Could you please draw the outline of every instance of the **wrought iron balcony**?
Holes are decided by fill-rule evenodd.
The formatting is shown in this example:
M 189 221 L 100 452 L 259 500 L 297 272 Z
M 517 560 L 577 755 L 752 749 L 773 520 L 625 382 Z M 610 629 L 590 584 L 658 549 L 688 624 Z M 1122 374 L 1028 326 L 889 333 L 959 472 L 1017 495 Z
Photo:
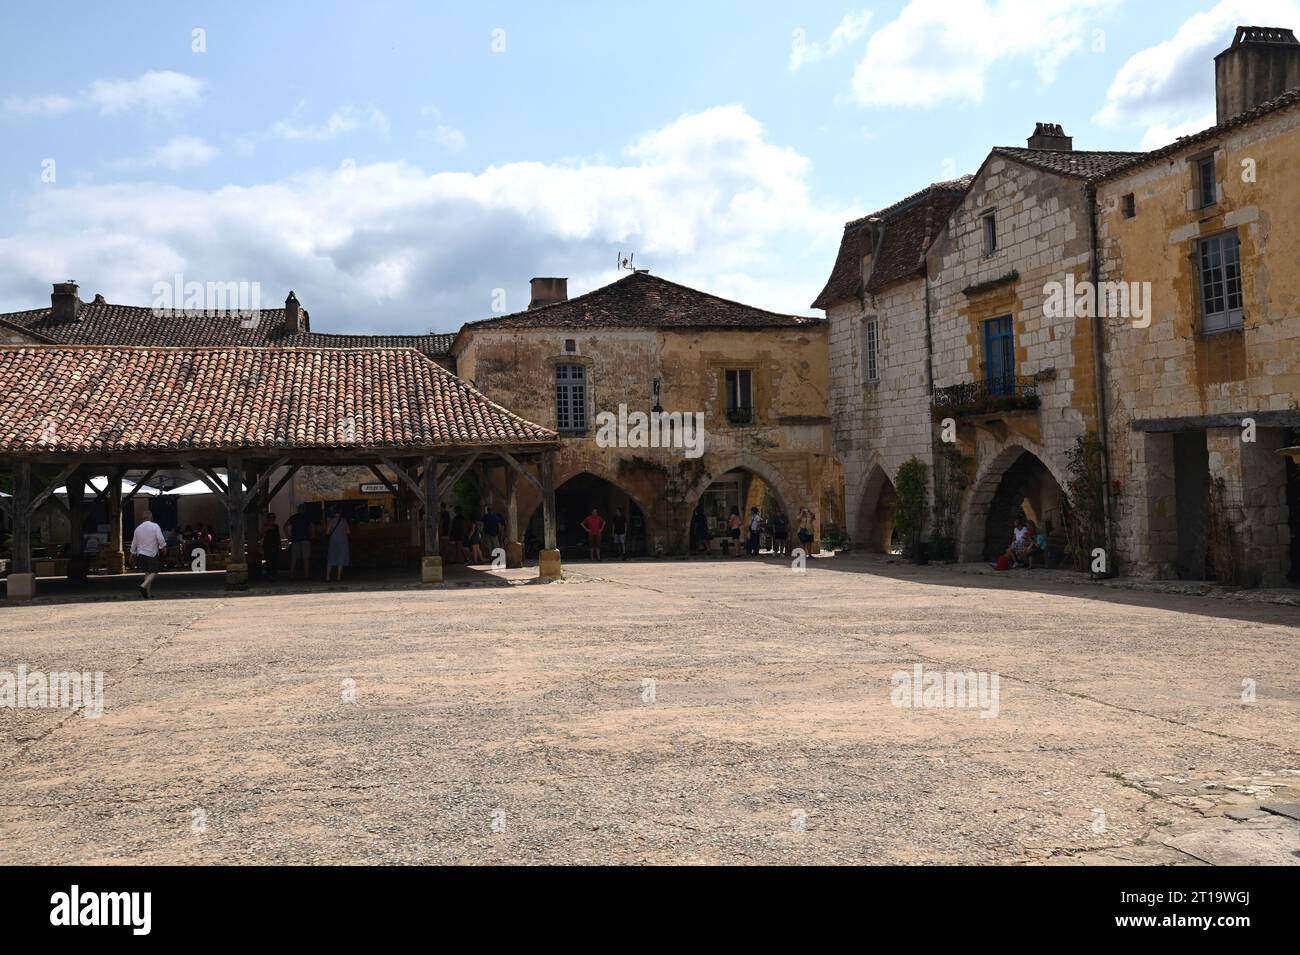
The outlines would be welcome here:
M 935 388 L 932 397 L 932 415 L 934 420 L 1019 411 L 1036 410 L 1040 404 L 1037 380 L 1033 377 L 1006 376 L 939 388 Z
M 726 417 L 729 423 L 735 425 L 747 425 L 753 423 L 753 410 L 749 407 L 734 407 L 726 409 Z

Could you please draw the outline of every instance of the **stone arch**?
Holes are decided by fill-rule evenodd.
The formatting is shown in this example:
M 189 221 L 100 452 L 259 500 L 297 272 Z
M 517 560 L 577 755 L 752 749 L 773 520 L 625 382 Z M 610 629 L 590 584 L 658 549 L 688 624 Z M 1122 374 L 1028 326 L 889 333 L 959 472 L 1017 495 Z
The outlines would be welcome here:
M 868 552 L 889 553 L 893 529 L 894 484 L 882 466 L 877 462 L 869 471 L 857 499 L 857 511 L 852 531 L 854 544 Z
M 703 493 L 717 478 L 734 470 L 746 470 L 760 478 L 773 492 L 786 515 L 793 523 L 799 512 L 798 498 L 792 495 L 788 483 L 772 465 L 748 455 L 739 455 L 724 459 L 715 465 L 708 467 L 707 473 L 699 479 L 689 492 L 686 499 L 687 521 Z
M 1062 475 L 1051 463 L 1040 447 L 1026 441 L 1009 444 L 998 451 L 976 477 L 966 495 L 962 512 L 959 554 L 962 561 L 980 561 L 985 559 L 987 553 L 988 523 L 990 514 L 1004 481 L 1022 461 L 1026 455 L 1054 485 L 1057 493 L 1063 496 L 1066 485 Z M 1036 519 L 1041 519 L 1041 515 L 1030 515 Z
M 651 508 L 646 505 L 641 495 L 633 493 L 619 477 L 616 473 L 607 468 L 589 463 L 575 464 L 556 474 L 554 480 L 554 486 L 557 491 L 571 480 L 584 474 L 600 479 L 617 489 L 639 508 L 653 529 L 660 530 L 658 519 Z M 535 493 L 530 494 L 530 504 L 525 508 L 521 508 L 520 519 L 520 527 L 527 527 L 540 508 L 541 503 L 540 496 Z M 526 485 L 525 479 L 519 478 L 519 484 L 521 491 Z M 531 485 L 527 485 L 531 491 Z
M 626 499 L 626 514 L 628 521 L 628 554 L 633 555 L 654 553 L 656 540 L 660 532 L 660 525 L 653 514 L 636 494 L 602 468 L 577 466 L 567 470 L 555 483 L 557 522 L 557 546 L 563 551 L 568 547 L 576 547 L 581 553 L 585 536 L 578 524 L 592 506 L 598 506 L 607 521 L 612 517 L 615 506 L 625 506 L 619 496 Z M 534 540 L 541 540 L 541 501 L 536 499 L 524 518 L 521 509 L 521 527 L 532 528 Z

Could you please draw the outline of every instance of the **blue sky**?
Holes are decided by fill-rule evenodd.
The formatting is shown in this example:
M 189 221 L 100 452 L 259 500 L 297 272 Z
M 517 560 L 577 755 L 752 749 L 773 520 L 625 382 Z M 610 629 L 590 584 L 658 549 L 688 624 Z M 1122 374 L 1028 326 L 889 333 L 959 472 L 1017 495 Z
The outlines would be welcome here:
M 767 308 L 805 312 L 832 265 L 842 223 L 934 181 L 976 169 L 992 145 L 1021 145 L 1037 120 L 1063 123 L 1079 148 L 1126 149 L 1155 146 L 1213 122 L 1213 55 L 1227 45 L 1237 22 L 1300 27 L 1296 0 L 1142 3 L 1132 0 L 899 0 L 878 4 L 681 3 L 606 3 L 49 3 L 0 6 L 0 311 L 46 304 L 51 282 L 71 278 L 119 303 L 150 304 L 156 281 L 258 282 L 264 306 L 277 305 L 293 287 L 319 330 L 419 332 L 489 316 L 502 288 L 508 310 L 526 307 L 529 276 L 568 275 L 572 295 L 613 280 L 620 250 L 659 275 Z

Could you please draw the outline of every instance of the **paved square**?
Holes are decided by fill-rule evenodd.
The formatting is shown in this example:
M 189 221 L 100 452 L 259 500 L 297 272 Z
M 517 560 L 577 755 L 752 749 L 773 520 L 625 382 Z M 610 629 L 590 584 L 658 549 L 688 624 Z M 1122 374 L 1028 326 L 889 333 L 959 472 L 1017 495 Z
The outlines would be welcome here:
M 814 561 L 802 576 L 772 559 L 572 565 L 563 584 L 383 589 L 362 583 L 310 593 L 59 603 L 0 607 L 0 671 L 104 671 L 104 714 L 96 720 L 56 709 L 0 709 L 0 863 L 630 862 L 1222 862 L 1239 852 L 1258 862 L 1298 862 L 1295 820 L 1254 809 L 1261 803 L 1300 803 L 1300 675 L 1296 668 L 1300 614 L 1295 608 L 988 577 L 845 557 Z M 997 717 L 969 707 L 902 708 L 891 703 L 891 675 L 914 667 L 999 674 Z M 1243 680 L 1253 681 L 1255 702 L 1243 702 Z

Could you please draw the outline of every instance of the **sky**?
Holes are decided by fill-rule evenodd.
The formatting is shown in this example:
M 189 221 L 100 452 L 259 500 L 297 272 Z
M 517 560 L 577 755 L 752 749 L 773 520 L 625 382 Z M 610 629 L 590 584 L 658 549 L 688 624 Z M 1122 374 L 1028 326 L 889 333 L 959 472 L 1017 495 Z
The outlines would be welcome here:
M 44 2 L 0 5 L 0 312 L 48 305 L 51 283 L 71 279 L 116 303 L 150 305 L 164 283 L 244 283 L 272 308 L 293 288 L 317 331 L 412 333 L 455 330 L 462 322 L 526 308 L 531 276 L 566 276 L 573 296 L 618 279 L 619 256 L 670 280 L 771 310 L 804 314 L 831 270 L 844 221 L 885 206 L 935 181 L 975 171 L 993 145 L 1023 145 L 1037 121 L 1062 123 L 1078 149 L 1150 149 L 1214 123 L 1213 56 L 1229 44 L 1237 23 L 1300 28 L 1300 0 L 897 0 L 877 4 L 729 2 L 590 3 L 180 2 Z

